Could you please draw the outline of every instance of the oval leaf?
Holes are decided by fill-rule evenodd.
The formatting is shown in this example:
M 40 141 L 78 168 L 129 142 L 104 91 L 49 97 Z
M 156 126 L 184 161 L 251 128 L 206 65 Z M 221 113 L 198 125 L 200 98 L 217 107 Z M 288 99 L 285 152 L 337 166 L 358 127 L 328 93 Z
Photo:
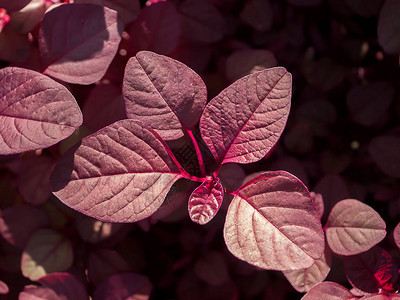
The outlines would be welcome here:
M 204 83 L 200 77 L 191 69 L 182 63 L 168 57 L 146 51 L 142 51 L 128 61 L 125 71 L 123 87 L 123 94 L 125 102 L 127 115 L 129 118 L 141 120 L 150 126 L 159 133 L 161 137 L 167 140 L 177 139 L 183 135 L 182 127 L 191 131 L 197 125 L 207 100 L 207 91 Z
M 199 187 L 194 190 L 189 199 L 188 208 L 189 214 L 192 221 L 197 223 L 203 225 L 209 222 L 216 214 L 221 206 L 224 195 L 222 186 L 218 178 L 212 180 L 208 180 L 202 183 Z
M 31 286 L 25 286 L 23 291 L 19 294 L 19 296 L 18 300 L 60 300 L 60 297 L 58 296 L 56 292 L 49 288 L 40 287 L 29 285 Z
M 348 279 L 352 286 L 364 292 L 371 293 L 376 293 L 382 290 L 389 292 L 393 292 L 397 290 L 397 284 L 399 277 L 399 271 L 397 266 L 390 254 L 380 247 L 378 246 L 366 252 L 353 256 L 343 257 L 344 268 Z
M 400 21 L 399 17 L 400 11 L 400 2 L 397 0 L 386 0 L 381 10 L 378 21 L 377 33 L 378 37 L 379 44 L 383 47 L 384 51 L 391 54 L 396 54 L 400 53 Z
M 398 248 L 400 249 L 400 222 L 395 228 L 393 234 L 395 242 Z
M 386 235 L 386 224 L 376 211 L 369 206 L 355 199 L 347 199 L 339 202 L 334 206 L 328 218 L 326 225 L 326 235 L 328 244 L 333 252 L 340 255 L 355 255 L 368 250 L 381 241 Z
M 44 73 L 66 82 L 80 84 L 90 84 L 96 82 L 102 78 L 115 55 L 116 55 L 121 38 L 123 29 L 123 24 L 116 11 L 110 9 L 105 7 L 93 4 L 67 4 L 55 8 L 48 12 L 43 19 L 40 27 L 39 38 L 39 47 Z
M 371 141 L 369 145 L 369 151 L 374 161 L 381 171 L 385 174 L 396 178 L 400 178 L 400 152 L 397 150 L 400 149 L 400 137 L 396 136 L 378 136 Z
M 14 154 L 48 147 L 53 145 L 71 135 L 75 129 L 82 124 L 82 114 L 76 101 L 70 92 L 62 85 L 47 77 L 35 71 L 13 67 L 0 69 L 0 154 Z
M 349 290 L 342 286 L 336 283 L 327 281 L 319 284 L 315 286 L 305 295 L 300 300 L 318 300 L 325 299 L 334 300 L 357 299 Z
M 41 285 L 46 288 L 50 288 L 56 292 L 61 299 L 88 300 L 89 298 L 85 288 L 81 282 L 74 276 L 68 273 L 52 273 L 42 277 L 38 280 Z
M 263 158 L 276 143 L 285 126 L 290 108 L 291 88 L 291 74 L 281 67 L 277 67 L 258 72 L 238 80 L 224 90 L 208 103 L 200 120 L 200 131 L 203 139 L 218 163 L 248 163 L 255 162 Z
M 8 288 L 7 284 L 0 280 L 0 294 L 7 294 L 9 291 L 9 286 Z
M 249 263 L 262 268 L 278 270 L 290 270 L 310 267 L 315 261 L 321 257 L 324 251 L 324 236 L 318 214 L 308 191 L 304 185 L 295 176 L 283 171 L 267 172 L 251 180 L 236 191 L 236 195 L 229 206 L 224 227 L 224 239 L 229 250 L 237 257 Z
M 56 166 L 51 177 L 52 192 L 64 203 L 74 209 L 87 215 L 106 222 L 134 222 L 146 218 L 156 211 L 163 201 L 173 183 L 183 177 L 181 170 L 172 154 L 159 135 L 144 123 L 134 120 L 129 119 L 119 121 L 85 138 L 78 144 L 67 152 Z
M 127 273 L 123 274 L 117 274 L 110 277 L 105 281 L 98 286 L 95 291 L 93 295 L 93 300 L 108 300 L 131 299 L 142 299 L 144 300 L 148 299 L 153 288 L 152 284 L 147 277 L 139 274 L 131 273 Z
M 26 277 L 33 281 L 37 280 L 48 273 L 65 271 L 72 265 L 73 259 L 73 250 L 70 241 L 56 231 L 49 229 L 39 229 L 32 234 L 22 254 L 21 265 L 22 274 Z

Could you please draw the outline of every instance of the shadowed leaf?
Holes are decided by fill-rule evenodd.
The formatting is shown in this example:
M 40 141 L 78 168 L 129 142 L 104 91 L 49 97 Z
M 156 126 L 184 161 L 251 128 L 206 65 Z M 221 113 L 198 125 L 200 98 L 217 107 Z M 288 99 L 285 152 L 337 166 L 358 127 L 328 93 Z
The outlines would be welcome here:
M 397 150 L 400 149 L 400 137 L 396 136 L 386 136 L 382 135 L 384 136 L 379 136 L 372 139 L 369 145 L 368 149 L 374 161 L 381 171 L 387 175 L 397 178 L 400 178 L 400 152 Z
M 68 273 L 51 273 L 40 278 L 38 281 L 42 286 L 46 288 L 50 288 L 56 292 L 61 299 L 88 300 L 89 298 L 85 288 L 81 282 L 74 276 Z
M 384 51 L 391 54 L 396 54 L 400 53 L 400 20 L 399 16 L 400 12 L 400 2 L 397 0 L 386 0 L 383 6 L 379 15 L 378 22 L 377 32 L 379 44 L 383 47 Z
M 9 11 L 17 11 L 21 9 L 28 4 L 31 0 L 11 0 L 13 1 L 7 0 L 0 0 L 0 7 L 5 9 Z
M 400 222 L 395 228 L 393 234 L 395 242 L 398 248 L 400 249 Z

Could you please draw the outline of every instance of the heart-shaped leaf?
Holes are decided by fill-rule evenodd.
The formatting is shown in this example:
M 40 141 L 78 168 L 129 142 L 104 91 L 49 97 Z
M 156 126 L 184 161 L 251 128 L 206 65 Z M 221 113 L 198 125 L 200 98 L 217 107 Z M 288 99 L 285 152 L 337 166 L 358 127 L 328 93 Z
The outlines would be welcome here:
M 398 248 L 400 249 L 400 222 L 395 228 L 393 234 L 395 242 Z
M 72 94 L 62 85 L 47 77 L 35 71 L 13 67 L 0 69 L 0 154 L 14 154 L 48 147 L 53 145 L 72 134 L 76 128 L 82 124 L 82 114 Z
M 184 172 L 179 165 L 166 144 L 157 133 L 145 124 L 139 121 L 128 119 L 119 121 L 85 138 L 78 144 L 67 152 L 57 164 L 51 177 L 52 192 L 64 203 L 74 209 L 87 215 L 106 222 L 134 222 L 146 218 L 156 211 L 163 201 L 173 183 L 184 176 Z
M 355 255 L 368 250 L 381 241 L 386 235 L 386 224 L 376 211 L 369 206 L 355 199 L 348 199 L 338 202 L 331 211 L 326 224 L 326 235 L 328 244 L 334 253 L 341 255 Z
M 70 241 L 56 231 L 49 229 L 39 229 L 32 234 L 22 254 L 21 265 L 22 274 L 26 277 L 33 281 L 37 280 L 48 273 L 65 271 L 73 264 L 73 250 Z
M 369 145 L 368 149 L 374 161 L 381 171 L 387 175 L 397 178 L 400 178 L 400 153 L 398 150 L 400 147 L 400 136 L 381 135 L 372 139 Z
M 383 6 L 379 15 L 377 31 L 378 39 L 379 43 L 387 53 L 394 54 L 400 53 L 400 20 L 398 17 L 400 13 L 400 2 L 397 0 L 386 0 Z
M 117 52 L 121 39 L 123 28 L 123 24 L 117 12 L 106 7 L 93 4 L 68 4 L 57 7 L 46 13 L 40 26 L 39 39 L 39 47 L 44 73 L 66 82 L 80 84 L 91 84 L 101 79 L 104 75 L 113 58 Z
M 264 173 L 253 179 L 238 189 L 228 209 L 224 230 L 224 239 L 229 250 L 237 257 L 249 263 L 262 268 L 278 270 L 292 270 L 310 267 L 315 261 L 321 257 L 324 251 L 324 236 L 319 217 L 309 193 L 305 186 L 295 176 L 283 171 Z
M 127 117 L 140 120 L 146 123 L 159 133 L 161 137 L 167 140 L 172 140 L 183 136 L 182 126 L 186 129 L 191 130 L 197 125 L 207 100 L 207 91 L 204 83 L 200 77 L 191 69 L 182 63 L 171 58 L 146 51 L 142 51 L 128 61 L 125 71 L 123 87 L 123 94 L 125 101 Z
M 342 286 L 338 284 L 333 282 L 325 281 L 315 286 L 305 295 L 300 300 L 319 300 L 323 299 L 336 300 L 357 299 L 349 290 Z
M 192 221 L 197 223 L 203 225 L 209 222 L 216 214 L 221 206 L 224 195 L 222 186 L 218 178 L 212 180 L 208 180 L 202 183 L 199 187 L 194 190 L 189 199 L 188 208 L 189 214 Z
M 285 126 L 290 108 L 291 88 L 291 74 L 281 67 L 277 67 L 258 72 L 240 79 L 229 86 L 208 103 L 200 120 L 200 129 L 202 138 L 219 164 L 232 162 L 239 163 L 249 163 L 258 161 L 265 156 L 278 140 Z
M 389 292 L 394 292 L 397 288 L 397 284 L 399 277 L 399 270 L 395 262 L 388 252 L 378 246 L 358 255 L 343 257 L 344 268 L 348 279 L 352 286 L 362 291 L 369 293 L 376 293 L 382 290 Z

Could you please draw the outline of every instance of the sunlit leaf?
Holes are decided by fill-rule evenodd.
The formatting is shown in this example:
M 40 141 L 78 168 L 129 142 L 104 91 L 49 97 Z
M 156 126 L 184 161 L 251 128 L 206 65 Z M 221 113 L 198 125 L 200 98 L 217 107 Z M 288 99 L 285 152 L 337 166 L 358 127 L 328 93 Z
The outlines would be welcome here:
M 315 286 L 305 295 L 300 299 L 305 300 L 318 300 L 325 299 L 334 300 L 338 300 L 357 299 L 349 290 L 342 286 L 336 283 L 327 281 L 319 284 Z

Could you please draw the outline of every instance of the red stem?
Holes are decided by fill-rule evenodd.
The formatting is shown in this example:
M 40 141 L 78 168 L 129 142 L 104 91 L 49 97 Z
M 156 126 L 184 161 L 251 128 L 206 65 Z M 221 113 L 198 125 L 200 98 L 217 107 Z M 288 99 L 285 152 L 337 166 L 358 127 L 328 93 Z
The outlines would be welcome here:
M 189 136 L 192 142 L 195 149 L 196 154 L 200 168 L 201 175 L 202 177 L 206 177 L 206 172 L 203 157 L 200 150 L 199 146 L 193 134 L 192 130 L 190 130 L 186 129 L 186 132 Z

